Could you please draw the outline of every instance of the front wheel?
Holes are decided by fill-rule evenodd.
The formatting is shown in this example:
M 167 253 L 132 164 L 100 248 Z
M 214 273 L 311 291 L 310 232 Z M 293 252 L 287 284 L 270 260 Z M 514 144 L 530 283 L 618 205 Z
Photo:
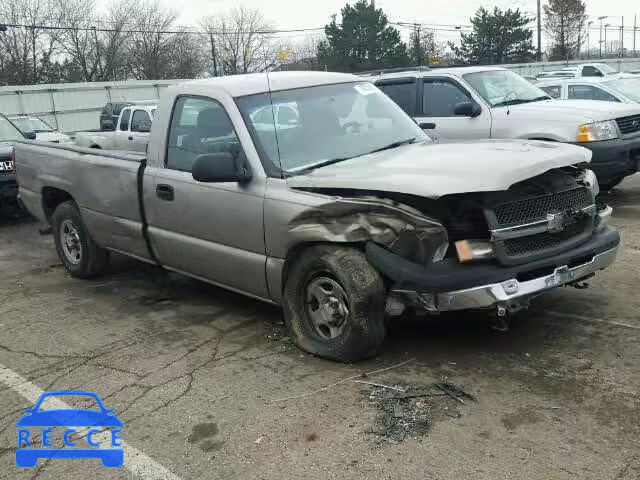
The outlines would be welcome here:
M 290 334 L 300 348 L 314 355 L 343 362 L 359 361 L 377 354 L 381 349 L 385 339 L 384 311 L 386 298 L 385 288 L 381 276 L 367 261 L 363 252 L 355 248 L 323 245 L 306 249 L 292 266 L 286 279 L 284 297 L 284 310 L 285 322 Z
M 98 246 L 92 238 L 82 220 L 79 210 L 74 202 L 70 201 L 61 204 L 56 208 L 52 216 L 52 227 L 56 249 L 61 261 L 72 277 L 87 279 L 93 278 L 103 273 L 107 269 L 109 256 L 108 251 Z

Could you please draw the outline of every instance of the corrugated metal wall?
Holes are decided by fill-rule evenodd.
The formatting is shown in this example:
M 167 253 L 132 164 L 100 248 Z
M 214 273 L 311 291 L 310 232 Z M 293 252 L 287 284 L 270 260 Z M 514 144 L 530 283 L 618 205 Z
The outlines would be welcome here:
M 19 114 L 32 114 L 41 118 L 53 126 L 64 132 L 71 132 L 81 130 L 98 129 L 99 125 L 99 115 L 103 107 L 107 102 L 128 101 L 142 101 L 158 99 L 162 89 L 181 80 L 169 80 L 167 81 L 136 81 L 81 83 L 0 87 L 0 112 L 6 115 Z
M 503 66 L 508 68 L 523 76 L 534 76 L 538 73 L 545 71 L 558 70 L 564 67 L 569 66 L 590 63 L 604 63 L 609 65 L 616 70 L 620 72 L 626 72 L 640 69 L 640 58 L 622 58 L 618 59 L 607 59 L 575 60 L 569 61 L 541 62 L 517 64 L 508 64 Z

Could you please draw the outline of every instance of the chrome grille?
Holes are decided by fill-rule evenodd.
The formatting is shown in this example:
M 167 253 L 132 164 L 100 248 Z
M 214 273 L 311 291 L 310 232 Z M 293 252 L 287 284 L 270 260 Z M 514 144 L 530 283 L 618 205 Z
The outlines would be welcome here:
M 493 212 L 500 227 L 529 223 L 546 218 L 547 214 L 555 212 L 561 212 L 569 209 L 576 210 L 582 209 L 593 204 L 593 199 L 590 191 L 584 187 L 578 187 L 572 189 L 541 196 L 499 205 L 494 208 Z
M 585 224 L 589 222 L 582 221 L 566 228 L 561 232 L 557 233 L 542 233 L 513 239 L 505 240 L 504 245 L 506 255 L 515 257 L 554 248 L 572 240 L 582 234 L 585 230 Z
M 622 117 L 615 120 L 621 133 L 624 134 L 629 134 L 637 132 L 640 132 L 640 115 L 632 115 L 634 116 Z

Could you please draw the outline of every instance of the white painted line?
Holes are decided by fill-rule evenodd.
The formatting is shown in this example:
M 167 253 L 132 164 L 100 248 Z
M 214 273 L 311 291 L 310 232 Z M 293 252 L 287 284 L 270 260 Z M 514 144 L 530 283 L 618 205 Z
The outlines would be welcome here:
M 127 469 L 132 475 L 146 479 L 169 480 L 182 480 L 178 476 L 174 474 L 166 468 L 139 450 L 122 440 L 121 443 L 124 449 L 124 454 L 125 458 L 123 467 Z M 40 397 L 45 392 L 36 385 L 27 380 L 15 372 L 0 363 L 0 383 L 4 384 L 25 398 L 30 404 L 30 406 L 34 406 Z M 47 400 L 47 403 L 56 409 L 70 409 L 71 407 L 57 398 L 53 397 Z M 99 433 L 95 440 L 102 440 Z M 78 435 L 82 430 L 78 429 Z
M 559 312 L 551 310 L 544 310 L 545 313 L 555 316 L 562 316 L 566 317 L 590 322 L 599 323 L 618 326 L 627 328 L 640 330 L 640 325 L 636 325 L 622 322 L 613 321 L 596 318 L 580 315 L 568 313 Z

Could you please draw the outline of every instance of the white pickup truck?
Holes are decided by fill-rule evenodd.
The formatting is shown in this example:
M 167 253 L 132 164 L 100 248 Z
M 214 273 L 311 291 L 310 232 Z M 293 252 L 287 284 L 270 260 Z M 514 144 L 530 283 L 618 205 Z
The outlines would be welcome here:
M 73 277 L 88 278 L 104 273 L 112 250 L 281 306 L 292 338 L 305 351 L 335 360 L 354 361 L 379 353 L 385 339 L 385 312 L 398 314 L 407 306 L 434 313 L 470 309 L 493 309 L 499 318 L 526 307 L 535 296 L 564 285 L 583 286 L 580 282 L 614 262 L 620 237 L 608 223 L 612 209 L 596 201 L 599 186 L 589 166 L 589 150 L 566 144 L 524 140 L 435 143 L 402 110 L 370 83 L 352 75 L 322 72 L 278 72 L 200 80 L 168 87 L 162 94 L 146 154 L 111 152 L 39 143 L 19 143 L 14 150 L 20 197 L 31 214 L 51 225 L 59 258 Z
M 133 105 L 122 109 L 117 122 L 115 130 L 111 131 L 86 131 L 76 132 L 74 136 L 75 142 L 79 147 L 100 149 L 145 152 L 149 139 L 149 134 L 156 109 L 156 105 L 149 105 L 139 106 Z

